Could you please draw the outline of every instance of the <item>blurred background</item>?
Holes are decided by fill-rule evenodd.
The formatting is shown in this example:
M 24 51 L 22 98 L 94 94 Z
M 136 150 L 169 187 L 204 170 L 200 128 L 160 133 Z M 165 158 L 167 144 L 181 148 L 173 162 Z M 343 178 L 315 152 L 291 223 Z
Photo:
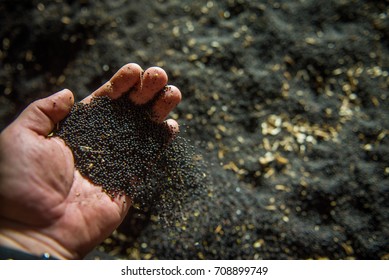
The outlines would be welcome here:
M 182 223 L 175 224 L 175 229 L 166 229 L 149 216 L 138 213 L 121 229 L 97 249 L 113 256 L 124 258 L 196 258 L 267 258 L 273 259 L 326 258 L 389 259 L 389 103 L 388 99 L 389 69 L 389 1 L 347 0 L 284 0 L 253 1 L 243 0 L 197 1 L 159 0 L 152 1 L 98 0 L 40 1 L 0 0 L 0 128 L 4 128 L 32 101 L 49 95 L 63 88 L 70 88 L 79 100 L 97 88 L 123 65 L 129 62 L 139 63 L 144 69 L 155 65 L 165 68 L 171 83 L 179 87 L 183 94 L 183 101 L 171 116 L 179 121 L 187 137 L 210 164 L 216 190 L 213 198 L 199 198 L 187 209 Z

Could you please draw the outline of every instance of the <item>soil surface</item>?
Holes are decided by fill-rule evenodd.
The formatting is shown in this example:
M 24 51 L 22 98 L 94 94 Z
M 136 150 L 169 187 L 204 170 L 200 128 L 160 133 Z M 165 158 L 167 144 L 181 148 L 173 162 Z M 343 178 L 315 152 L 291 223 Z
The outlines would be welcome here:
M 144 68 L 155 65 L 163 67 L 167 71 L 171 83 L 179 87 L 183 94 L 183 101 L 172 115 L 181 125 L 182 137 L 190 140 L 197 154 L 201 154 L 210 175 L 208 193 L 191 197 L 172 216 L 173 223 L 166 223 L 153 214 L 133 208 L 123 225 L 97 249 L 114 257 L 135 259 L 319 259 L 389 259 L 389 29 L 389 2 L 376 0 L 279 0 L 257 1 L 236 0 L 206 1 L 179 0 L 139 1 L 111 0 L 36 1 L 2 0 L 0 6 L 0 126 L 4 128 L 32 101 L 64 88 L 71 89 L 79 101 L 105 81 L 125 63 L 136 62 Z

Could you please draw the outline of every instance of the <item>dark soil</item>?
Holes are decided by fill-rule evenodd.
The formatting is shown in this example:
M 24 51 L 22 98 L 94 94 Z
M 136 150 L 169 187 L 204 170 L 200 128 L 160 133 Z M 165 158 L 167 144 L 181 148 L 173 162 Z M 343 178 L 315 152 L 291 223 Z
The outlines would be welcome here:
M 126 62 L 137 62 L 145 68 L 154 65 L 163 67 L 169 75 L 171 83 L 177 85 L 183 93 L 183 100 L 172 116 L 177 119 L 186 130 L 182 137 L 189 139 L 208 164 L 207 169 L 212 176 L 209 193 L 195 196 L 181 206 L 173 225 L 167 226 L 150 212 L 133 209 L 122 226 L 98 248 L 120 258 L 204 259 L 291 259 L 326 258 L 389 259 L 389 91 L 389 2 L 361 0 L 254 1 L 236 0 L 212 1 L 124 1 L 120 0 L 104 1 L 15 1 L 0 1 L 0 125 L 3 129 L 30 102 L 66 87 L 72 90 L 79 100 L 98 87 Z

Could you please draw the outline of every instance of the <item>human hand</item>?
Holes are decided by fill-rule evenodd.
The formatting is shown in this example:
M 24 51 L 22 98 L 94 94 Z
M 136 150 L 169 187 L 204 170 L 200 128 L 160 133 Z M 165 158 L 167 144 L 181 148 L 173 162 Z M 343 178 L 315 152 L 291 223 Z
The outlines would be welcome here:
M 81 258 L 115 230 L 125 216 L 131 204 L 130 198 L 123 196 L 113 199 L 85 178 L 75 169 L 73 155 L 62 139 L 48 136 L 58 122 L 67 116 L 74 102 L 73 93 L 67 89 L 46 98 L 36 101 L 27 107 L 15 121 L 0 133 L 0 245 L 21 250 L 32 254 L 41 255 L 46 252 L 57 258 L 70 259 Z M 163 122 L 169 113 L 181 100 L 181 93 L 175 86 L 169 86 L 168 90 L 161 92 L 167 82 L 167 76 L 164 70 L 157 67 L 148 68 L 144 73 L 137 64 L 126 64 L 108 82 L 82 101 L 88 104 L 92 97 L 106 95 L 115 100 L 131 89 L 130 99 L 141 106 L 151 100 L 157 94 L 161 95 L 153 106 L 154 115 L 155 122 Z M 178 124 L 173 120 L 167 120 L 172 130 L 178 131 Z

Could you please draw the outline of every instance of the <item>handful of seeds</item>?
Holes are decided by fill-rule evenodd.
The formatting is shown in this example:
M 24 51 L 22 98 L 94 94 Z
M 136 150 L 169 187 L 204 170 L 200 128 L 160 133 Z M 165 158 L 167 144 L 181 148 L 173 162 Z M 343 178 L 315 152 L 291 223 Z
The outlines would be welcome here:
M 127 195 L 131 197 L 134 205 L 146 210 L 167 210 L 180 204 L 186 195 L 188 188 L 194 189 L 202 185 L 201 181 L 205 178 L 203 169 L 195 159 L 193 149 L 184 138 L 173 135 L 167 124 L 160 124 L 151 120 L 152 111 L 150 106 L 137 106 L 129 101 L 127 94 L 118 99 L 113 100 L 108 97 L 96 97 L 88 104 L 76 103 L 67 117 L 59 125 L 54 135 L 61 137 L 73 152 L 76 167 L 82 175 L 96 185 L 102 187 L 105 192 L 113 197 L 117 195 Z

